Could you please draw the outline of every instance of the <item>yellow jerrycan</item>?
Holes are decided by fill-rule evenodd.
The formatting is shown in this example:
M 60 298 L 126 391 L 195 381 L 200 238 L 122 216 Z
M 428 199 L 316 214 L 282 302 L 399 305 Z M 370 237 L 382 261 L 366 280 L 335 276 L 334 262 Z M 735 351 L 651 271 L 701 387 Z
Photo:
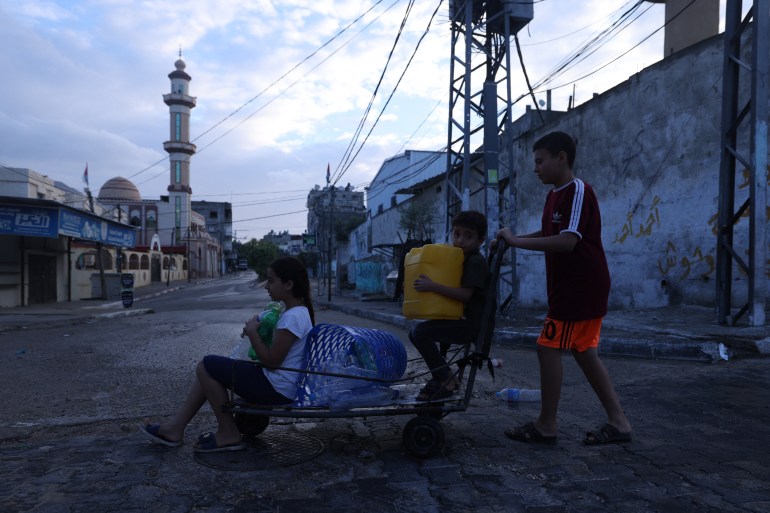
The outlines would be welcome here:
M 405 258 L 404 279 L 404 300 L 402 310 L 403 315 L 409 319 L 460 319 L 463 315 L 463 306 L 462 302 L 448 298 L 437 293 L 415 291 L 414 282 L 422 273 L 436 282 L 449 287 L 460 287 L 462 275 L 464 256 L 462 249 L 453 246 L 441 244 L 427 244 L 419 248 L 415 248 L 409 251 Z

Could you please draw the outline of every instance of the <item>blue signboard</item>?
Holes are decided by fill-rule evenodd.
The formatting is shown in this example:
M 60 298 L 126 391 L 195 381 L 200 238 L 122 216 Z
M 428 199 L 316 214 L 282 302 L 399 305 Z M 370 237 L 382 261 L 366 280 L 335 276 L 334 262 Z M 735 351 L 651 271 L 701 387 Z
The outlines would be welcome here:
M 46 237 L 56 238 L 58 235 L 58 217 L 59 209 L 46 207 L 16 206 L 5 205 L 0 207 L 0 234 L 11 234 L 23 236 Z
M 133 247 L 135 243 L 135 228 L 109 222 L 101 218 L 81 213 L 64 208 L 25 205 L 7 205 L 0 205 L 0 234 L 8 234 L 21 236 L 44 237 L 56 238 L 60 235 L 75 237 L 81 239 L 99 242 L 112 246 L 125 247 Z
M 60 211 L 58 231 L 62 235 L 66 235 L 82 239 L 103 242 L 108 245 L 126 247 L 133 247 L 135 240 L 135 229 L 114 224 L 102 219 L 93 217 L 76 212 L 67 210 Z

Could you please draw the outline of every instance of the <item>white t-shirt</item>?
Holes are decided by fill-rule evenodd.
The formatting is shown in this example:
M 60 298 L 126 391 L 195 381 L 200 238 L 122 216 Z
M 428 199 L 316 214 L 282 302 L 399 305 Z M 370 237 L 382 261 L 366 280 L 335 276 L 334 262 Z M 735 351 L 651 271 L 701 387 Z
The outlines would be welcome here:
M 304 362 L 304 352 L 307 334 L 313 328 L 308 309 L 304 306 L 297 306 L 284 311 L 280 316 L 275 329 L 286 329 L 298 337 L 293 343 L 280 367 L 302 369 Z M 276 391 L 288 398 L 295 398 L 299 379 L 302 377 L 302 373 L 283 370 L 271 370 L 263 367 L 264 373 Z

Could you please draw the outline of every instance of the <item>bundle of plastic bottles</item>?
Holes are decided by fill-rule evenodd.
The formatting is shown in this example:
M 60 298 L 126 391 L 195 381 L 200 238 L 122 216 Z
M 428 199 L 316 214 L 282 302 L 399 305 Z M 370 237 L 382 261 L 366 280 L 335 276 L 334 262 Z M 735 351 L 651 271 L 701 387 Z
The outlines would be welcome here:
M 319 323 L 310 333 L 307 340 L 307 369 L 319 374 L 309 373 L 300 380 L 296 406 L 327 406 L 334 410 L 344 410 L 361 406 L 376 406 L 391 403 L 397 396 L 398 392 L 388 386 L 391 382 L 402 377 L 406 369 L 406 351 L 399 339 L 387 331 Z
M 262 312 L 257 315 L 260 324 L 257 330 L 261 338 L 268 347 L 271 347 L 273 336 L 278 320 L 284 309 L 283 303 L 274 301 L 268 303 Z M 241 339 L 231 351 L 229 356 L 232 358 L 255 361 L 259 362 L 260 360 L 244 331 L 241 335 Z
M 257 331 L 263 341 L 268 348 L 272 345 L 273 334 L 279 318 L 284 309 L 284 305 L 280 302 L 272 301 L 267 304 L 263 312 L 258 315 L 260 325 Z M 248 355 L 252 360 L 261 361 L 253 347 L 249 347 Z

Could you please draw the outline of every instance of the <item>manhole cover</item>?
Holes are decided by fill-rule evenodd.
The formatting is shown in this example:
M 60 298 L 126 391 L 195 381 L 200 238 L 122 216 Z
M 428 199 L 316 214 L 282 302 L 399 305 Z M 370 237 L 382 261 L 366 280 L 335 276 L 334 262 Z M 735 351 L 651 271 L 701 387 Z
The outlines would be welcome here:
M 291 431 L 278 431 L 270 433 L 266 432 L 257 437 L 247 440 L 247 449 L 240 451 L 228 451 L 217 453 L 194 453 L 194 458 L 199 464 L 220 470 L 239 471 L 251 471 L 290 466 L 313 459 L 322 453 L 325 447 L 322 441 L 315 437 L 302 433 Z

